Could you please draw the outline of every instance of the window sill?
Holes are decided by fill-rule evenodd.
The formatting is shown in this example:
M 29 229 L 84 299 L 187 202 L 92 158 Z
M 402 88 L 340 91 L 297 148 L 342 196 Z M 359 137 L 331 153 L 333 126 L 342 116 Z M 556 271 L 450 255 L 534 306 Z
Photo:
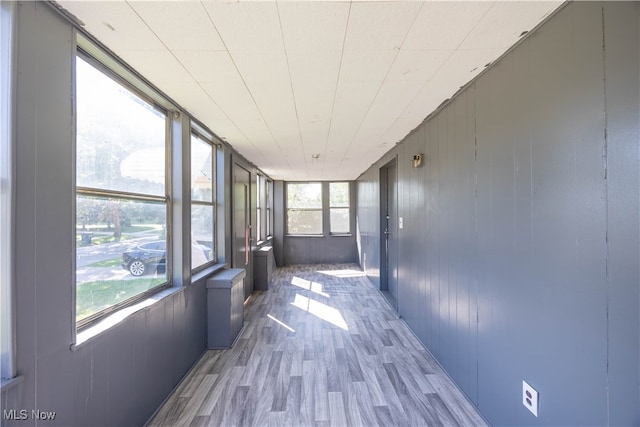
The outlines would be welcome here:
M 121 309 L 77 333 L 75 343 L 71 345 L 71 350 L 74 350 L 78 347 L 111 328 L 117 325 L 135 313 L 169 296 L 184 290 L 184 287 L 171 287 L 154 294 L 148 298 L 135 304 L 125 307 Z
M 210 276 L 227 267 L 227 264 L 215 264 L 196 272 L 192 272 L 191 285 Z
M 3 393 L 11 389 L 21 383 L 23 379 L 23 375 L 19 375 L 17 376 L 12 378 L 6 379 L 2 379 L 0 383 L 0 391 Z
M 176 293 L 184 291 L 187 287 L 183 286 L 179 287 L 171 287 L 154 294 L 148 298 L 135 304 L 123 308 L 77 333 L 75 343 L 71 345 L 71 350 L 74 350 L 78 347 L 111 328 L 117 325 L 135 313 L 150 306 L 159 301 Z M 193 274 L 191 280 L 192 284 L 204 279 L 225 268 L 227 264 L 215 264 Z
M 286 234 L 285 237 L 290 238 L 288 237 L 297 238 L 301 237 L 304 238 L 314 238 L 335 237 L 351 237 L 354 235 L 351 233 L 330 233 L 328 234 Z

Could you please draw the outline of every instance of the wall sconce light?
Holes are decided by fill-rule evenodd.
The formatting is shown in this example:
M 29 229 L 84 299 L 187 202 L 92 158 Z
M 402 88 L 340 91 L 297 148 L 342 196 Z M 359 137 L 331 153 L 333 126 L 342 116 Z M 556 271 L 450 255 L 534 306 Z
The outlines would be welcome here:
M 420 153 L 413 155 L 413 167 L 416 168 L 420 167 L 422 164 L 424 156 L 424 154 Z

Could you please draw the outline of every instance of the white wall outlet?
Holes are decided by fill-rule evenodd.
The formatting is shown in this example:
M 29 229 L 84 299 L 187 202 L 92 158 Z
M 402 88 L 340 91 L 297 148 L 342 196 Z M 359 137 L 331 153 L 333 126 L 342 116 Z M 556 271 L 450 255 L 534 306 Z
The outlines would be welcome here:
M 538 392 L 530 385 L 525 381 L 523 379 L 522 392 L 522 403 L 534 416 L 538 417 L 539 396 Z

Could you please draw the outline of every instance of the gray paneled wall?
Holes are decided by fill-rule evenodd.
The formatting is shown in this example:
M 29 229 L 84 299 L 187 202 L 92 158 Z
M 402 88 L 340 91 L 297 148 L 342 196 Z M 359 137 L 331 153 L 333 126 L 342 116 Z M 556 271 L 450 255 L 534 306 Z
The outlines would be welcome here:
M 204 283 L 194 284 L 132 315 L 99 336 L 72 349 L 74 323 L 73 314 L 74 217 L 72 83 L 72 69 L 75 53 L 75 33 L 71 25 L 62 19 L 44 2 L 23 2 L 18 7 L 17 43 L 16 190 L 16 319 L 17 371 L 23 380 L 2 394 L 2 409 L 28 410 L 29 420 L 22 421 L 2 421 L 3 425 L 33 425 L 37 421 L 31 418 L 31 409 L 56 412 L 55 421 L 47 421 L 47 425 L 73 426 L 108 425 L 142 425 L 204 350 L 206 342 L 206 324 Z
M 155 303 L 138 311 L 92 339 L 73 348 L 75 322 L 72 316 L 74 276 L 74 165 L 72 93 L 72 68 L 75 56 L 75 30 L 45 2 L 21 2 L 18 6 L 16 45 L 17 66 L 16 163 L 16 278 L 16 367 L 21 380 L 2 392 L 1 409 L 28 410 L 28 420 L 0 420 L 2 425 L 34 426 L 37 421 L 31 417 L 31 409 L 56 412 L 55 420 L 45 422 L 51 426 L 120 426 L 143 425 L 206 348 L 206 297 L 204 272 L 190 280 L 190 271 L 183 272 L 192 283 L 188 286 L 170 290 Z M 230 260 L 230 187 L 227 183 L 218 193 L 218 247 L 221 262 Z M 225 154 L 218 158 L 219 176 L 228 176 L 232 156 L 242 159 L 225 146 Z
M 491 423 L 497 425 L 640 425 L 639 365 L 640 307 L 640 208 L 640 134 L 639 3 L 575 3 L 567 5 L 460 93 L 361 176 L 358 182 L 359 251 L 361 263 L 374 282 L 379 283 L 379 169 L 391 158 L 398 157 L 398 208 L 404 224 L 399 237 L 398 312 Z M 540 391 L 540 417 L 534 418 L 521 403 L 522 379 Z M 410 161 L 415 153 L 426 153 L 425 166 L 413 168 Z

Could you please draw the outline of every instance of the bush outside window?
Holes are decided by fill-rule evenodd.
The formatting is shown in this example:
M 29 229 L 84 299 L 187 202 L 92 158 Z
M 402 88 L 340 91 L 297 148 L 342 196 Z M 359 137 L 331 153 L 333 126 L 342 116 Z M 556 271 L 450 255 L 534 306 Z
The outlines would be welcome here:
M 332 182 L 330 186 L 330 232 L 333 234 L 346 234 L 350 233 L 349 182 Z
M 322 220 L 323 215 L 322 202 L 322 184 L 318 182 L 312 183 L 287 183 L 287 233 L 293 235 L 320 235 L 323 233 Z

